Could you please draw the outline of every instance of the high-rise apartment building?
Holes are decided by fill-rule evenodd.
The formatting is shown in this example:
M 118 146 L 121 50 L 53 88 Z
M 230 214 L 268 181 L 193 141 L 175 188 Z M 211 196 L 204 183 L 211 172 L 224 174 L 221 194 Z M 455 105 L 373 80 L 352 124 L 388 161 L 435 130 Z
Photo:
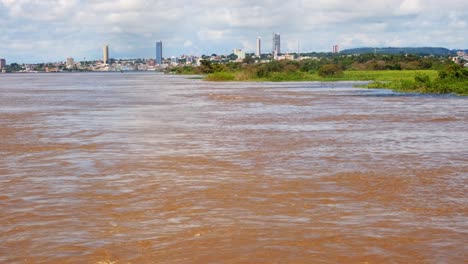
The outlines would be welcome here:
M 256 42 L 256 56 L 260 57 L 261 55 L 261 38 L 259 37 L 257 37 Z
M 272 52 L 275 57 L 281 53 L 280 44 L 280 34 L 278 33 L 274 33 L 273 38 L 273 48 Z
M 156 58 L 155 56 L 156 64 L 157 64 L 161 65 L 162 63 L 162 58 L 163 60 L 162 53 L 162 41 L 158 41 L 157 43 L 156 41 Z
M 6 66 L 6 60 L 4 59 L 0 59 L 0 70 L 4 69 Z
M 109 62 L 109 46 L 107 45 L 106 44 L 103 48 L 103 62 L 104 64 L 108 64 Z
M 333 53 L 339 53 L 339 46 L 337 45 L 333 45 Z
M 68 58 L 67 57 L 66 64 L 67 68 L 70 68 L 74 66 L 74 58 L 70 58 L 72 57 Z

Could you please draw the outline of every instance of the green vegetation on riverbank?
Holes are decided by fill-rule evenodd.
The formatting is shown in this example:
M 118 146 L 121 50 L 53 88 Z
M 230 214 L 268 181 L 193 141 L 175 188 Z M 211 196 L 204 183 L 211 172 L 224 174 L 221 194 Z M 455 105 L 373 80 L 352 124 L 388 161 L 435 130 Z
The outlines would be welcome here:
M 385 88 L 395 90 L 395 91 L 406 92 L 432 93 L 441 94 L 452 93 L 460 95 L 468 95 L 468 69 L 460 67 L 459 65 L 453 64 L 451 65 L 447 65 L 445 69 L 438 71 L 436 76 L 427 72 L 417 72 L 412 79 L 410 78 L 397 78 L 385 81 L 379 80 L 370 83 L 365 87 L 372 88 Z
M 364 71 L 343 71 L 341 75 L 328 77 L 327 76 L 323 77 L 316 73 L 287 72 L 283 73 L 281 72 L 272 74 L 264 78 L 249 78 L 242 72 L 217 72 L 206 75 L 205 80 L 212 81 L 288 81 L 321 81 L 325 82 L 330 81 L 364 81 L 387 82 L 395 80 L 409 81 L 413 80 L 417 74 L 423 74 L 428 76 L 432 79 L 438 76 L 438 71 L 434 70 L 408 70 L 396 71 L 386 70 L 382 71 L 370 70 Z
M 316 59 L 275 61 L 254 63 L 253 58 L 247 58 L 241 63 L 230 62 L 224 64 L 203 60 L 199 67 L 186 66 L 173 68 L 172 72 L 180 74 L 204 74 L 207 81 L 271 81 L 275 82 L 286 81 L 372 81 L 367 87 L 372 88 L 386 88 L 408 92 L 468 94 L 468 77 L 467 70 L 452 62 L 448 58 L 436 57 L 421 57 L 413 55 L 403 55 L 399 56 L 389 55 L 367 54 L 363 55 L 325 57 Z

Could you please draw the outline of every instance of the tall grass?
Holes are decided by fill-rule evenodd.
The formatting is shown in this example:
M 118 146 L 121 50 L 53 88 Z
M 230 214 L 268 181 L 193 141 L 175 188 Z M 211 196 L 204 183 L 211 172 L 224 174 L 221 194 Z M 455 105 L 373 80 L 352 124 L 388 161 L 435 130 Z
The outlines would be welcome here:
M 322 77 L 315 73 L 295 71 L 291 72 L 271 72 L 261 77 L 256 76 L 255 74 L 244 71 L 226 72 L 219 72 L 208 74 L 205 80 L 212 81 L 271 81 L 275 82 L 282 81 L 383 81 L 406 80 L 413 80 L 417 74 L 424 74 L 429 76 L 434 79 L 437 75 L 437 71 L 433 70 L 408 70 L 394 71 L 390 70 L 376 71 L 367 70 L 365 71 L 344 71 L 343 75 L 336 77 Z
M 347 80 L 372 81 L 384 81 L 405 80 L 413 80 L 417 74 L 424 74 L 432 78 L 437 77 L 438 72 L 435 70 L 384 70 L 380 71 L 345 71 L 343 78 Z
M 468 95 L 468 80 L 464 79 L 448 78 L 442 79 L 438 77 L 438 71 L 434 70 L 401 70 L 397 71 L 393 70 L 373 71 L 345 71 L 340 77 L 322 77 L 315 73 L 295 71 L 291 72 L 270 72 L 260 78 L 254 73 L 242 70 L 233 72 L 215 72 L 206 76 L 204 80 L 213 81 L 269 81 L 273 82 L 294 81 L 320 81 L 324 82 L 331 81 L 372 81 L 364 87 L 371 88 L 384 88 L 402 92 L 439 93 L 453 93 L 461 95 Z
M 409 78 L 410 77 L 406 78 L 382 81 L 378 80 L 370 83 L 365 87 L 372 88 L 385 88 L 390 89 L 401 92 L 411 92 L 428 93 L 441 94 L 452 93 L 460 95 L 468 95 L 468 79 L 464 78 L 441 78 L 437 75 L 429 75 L 418 72 L 413 79 Z

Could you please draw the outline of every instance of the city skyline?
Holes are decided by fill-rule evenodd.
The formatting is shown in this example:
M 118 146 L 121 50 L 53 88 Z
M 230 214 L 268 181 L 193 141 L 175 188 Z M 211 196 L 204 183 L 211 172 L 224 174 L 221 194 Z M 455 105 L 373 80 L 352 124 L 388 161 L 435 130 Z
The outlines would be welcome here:
M 102 57 L 102 44 L 109 43 L 112 47 L 112 58 L 154 58 L 154 41 L 161 38 L 164 42 L 166 58 L 183 54 L 229 54 L 233 48 L 240 48 L 249 53 L 256 53 L 256 37 L 260 35 L 264 47 L 272 46 L 271 32 L 282 32 L 281 52 L 296 52 L 300 42 L 302 51 L 329 52 L 331 46 L 337 44 L 343 49 L 369 46 L 374 47 L 419 47 L 428 46 L 460 49 L 468 47 L 468 40 L 463 34 L 468 28 L 468 12 L 464 1 L 448 0 L 443 2 L 432 0 L 390 0 L 378 2 L 368 0 L 358 1 L 321 1 L 316 2 L 293 0 L 286 3 L 279 1 L 260 1 L 253 4 L 243 0 L 233 2 L 225 1 L 201 1 L 196 3 L 180 0 L 170 1 L 121 0 L 116 2 L 107 0 L 98 1 L 76 0 L 66 1 L 0 0 L 0 12 L 2 16 L 2 33 L 0 37 L 0 58 L 5 58 L 8 62 L 29 63 L 61 60 L 71 56 L 78 60 L 96 60 Z

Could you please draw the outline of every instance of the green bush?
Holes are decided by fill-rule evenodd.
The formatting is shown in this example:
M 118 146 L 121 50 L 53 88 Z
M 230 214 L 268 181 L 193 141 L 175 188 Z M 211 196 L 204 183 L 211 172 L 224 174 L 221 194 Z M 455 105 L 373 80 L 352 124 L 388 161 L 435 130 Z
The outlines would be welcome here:
M 340 66 L 339 66 L 335 64 L 327 64 L 319 68 L 318 73 L 319 76 L 324 77 L 339 77 L 343 75 L 343 71 Z
M 416 73 L 414 80 L 415 80 L 415 85 L 419 87 L 431 87 L 432 85 L 430 79 L 430 77 L 428 75 L 420 73 Z
M 227 72 L 216 72 L 208 75 L 205 80 L 212 81 L 231 81 L 235 80 L 235 77 L 233 73 Z
M 439 78 L 442 79 L 452 78 L 459 79 L 467 79 L 468 77 L 468 70 L 464 68 L 457 64 L 451 64 L 447 66 L 443 69 L 444 70 L 439 71 Z

